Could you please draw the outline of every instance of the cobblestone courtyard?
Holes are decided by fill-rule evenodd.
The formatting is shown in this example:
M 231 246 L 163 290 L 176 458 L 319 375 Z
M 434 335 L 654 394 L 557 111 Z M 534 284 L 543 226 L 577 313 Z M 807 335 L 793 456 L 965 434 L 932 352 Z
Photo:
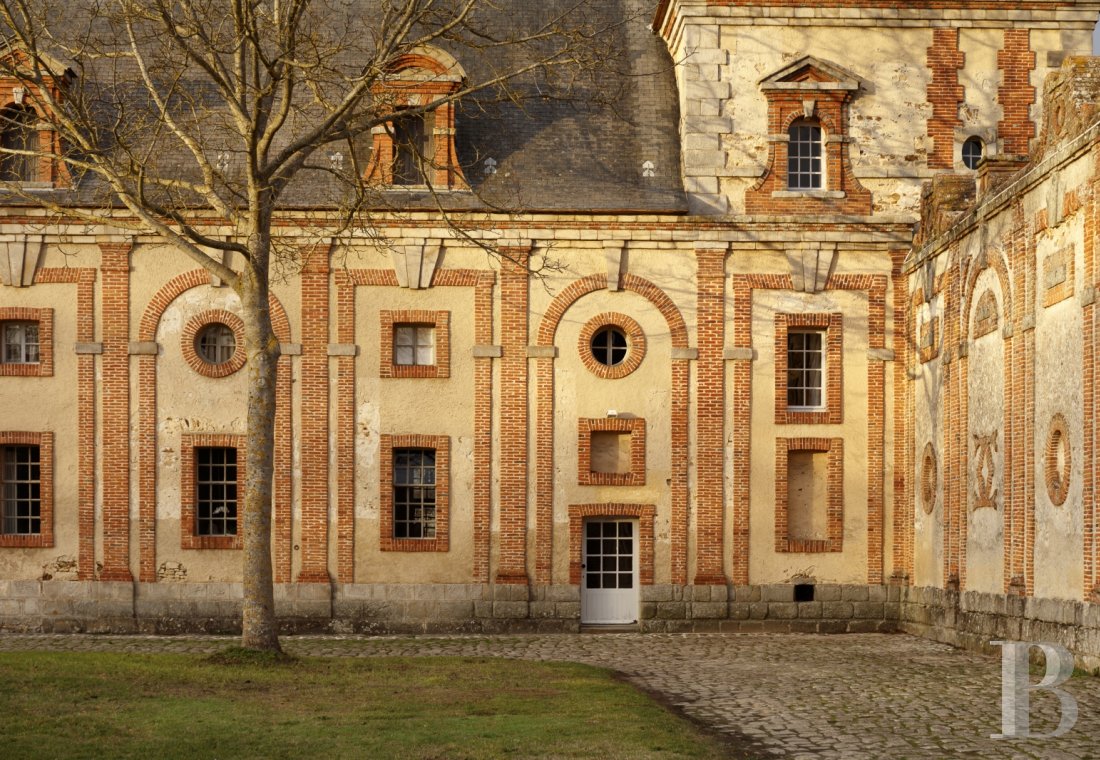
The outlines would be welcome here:
M 312 656 L 479 656 L 581 662 L 614 669 L 634 683 L 658 695 L 685 714 L 728 737 L 738 756 L 761 757 L 872 759 L 885 758 L 1100 758 L 1100 678 L 1073 678 L 1065 687 L 1077 700 L 1081 718 L 1066 737 L 1048 740 L 1000 741 L 989 738 L 1000 730 L 1000 661 L 906 635 L 863 634 L 838 636 L 760 634 L 586 634 L 548 635 L 418 637 L 299 636 L 283 638 L 287 651 Z M 215 651 L 234 642 L 235 638 L 62 635 L 0 635 L 0 651 L 45 650 L 202 653 Z M 1057 718 L 1057 699 L 1045 692 L 1033 697 L 1032 730 L 1050 730 Z

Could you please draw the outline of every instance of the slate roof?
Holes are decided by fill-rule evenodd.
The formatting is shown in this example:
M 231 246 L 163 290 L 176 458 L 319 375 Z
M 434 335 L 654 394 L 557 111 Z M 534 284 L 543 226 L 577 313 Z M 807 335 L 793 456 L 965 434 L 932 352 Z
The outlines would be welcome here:
M 625 54 L 593 80 L 583 76 L 574 81 L 573 98 L 533 98 L 519 104 L 499 101 L 488 93 L 460 104 L 456 112 L 456 150 L 472 191 L 432 194 L 405 189 L 386 192 L 378 205 L 404 209 L 433 208 L 439 203 L 455 209 L 548 212 L 687 212 L 680 172 L 679 113 L 673 63 L 662 40 L 648 26 L 654 0 L 594 0 L 589 11 L 597 20 L 617 24 L 612 31 Z M 282 196 L 282 208 L 324 208 L 345 192 L 326 172 L 302 170 Z M 577 0 L 506 0 L 498 5 L 508 10 L 494 18 L 502 35 L 535 27 L 546 15 L 571 8 Z M 456 44 L 441 43 L 459 62 L 473 82 L 525 51 L 499 47 L 490 55 Z M 102 187 L 86 177 L 76 189 L 45 191 L 57 199 L 77 205 L 103 202 Z M 187 156 L 158 155 L 161 167 L 176 165 L 182 174 L 194 170 Z M 521 85 L 530 92 L 542 92 L 534 76 Z M 495 162 L 496 173 L 486 172 L 489 158 Z M 648 162 L 653 165 L 652 177 L 642 167 Z M 12 197 L 8 205 L 21 204 Z

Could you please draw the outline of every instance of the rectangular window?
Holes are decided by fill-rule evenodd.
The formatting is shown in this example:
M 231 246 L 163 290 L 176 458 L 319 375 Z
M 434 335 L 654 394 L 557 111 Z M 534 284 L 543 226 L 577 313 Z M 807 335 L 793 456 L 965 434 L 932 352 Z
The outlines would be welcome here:
M 36 445 L 7 445 L 0 448 L 0 476 L 2 483 L 3 534 L 18 536 L 38 535 L 42 533 L 42 486 L 40 448 Z
M 393 453 L 393 539 L 434 539 L 436 535 L 436 451 L 432 449 L 412 448 L 394 448 Z
M 422 185 L 427 184 L 424 168 L 431 163 L 431 136 L 427 126 L 426 116 L 422 114 L 414 116 L 399 116 L 392 121 L 394 161 L 392 171 L 394 185 Z
M 394 326 L 393 349 L 393 360 L 395 365 L 406 366 L 431 366 L 435 364 L 435 326 L 424 324 L 415 325 L 409 324 L 399 324 Z
M 29 321 L 5 321 L 0 324 L 0 334 L 2 334 L 2 352 L 0 352 L 0 361 L 7 364 L 36 364 L 40 362 L 39 339 L 39 326 L 37 322 Z
M 825 337 L 824 331 L 789 331 L 787 338 L 787 407 L 798 409 L 821 409 L 824 405 Z
M 788 159 L 788 186 L 790 190 L 819 189 L 823 187 L 822 157 L 822 132 L 820 126 L 809 124 L 795 124 L 789 129 Z
M 195 462 L 195 496 L 196 516 L 195 531 L 197 536 L 236 536 L 238 531 L 237 524 L 237 510 L 238 494 L 237 449 L 232 447 L 196 447 L 194 452 Z

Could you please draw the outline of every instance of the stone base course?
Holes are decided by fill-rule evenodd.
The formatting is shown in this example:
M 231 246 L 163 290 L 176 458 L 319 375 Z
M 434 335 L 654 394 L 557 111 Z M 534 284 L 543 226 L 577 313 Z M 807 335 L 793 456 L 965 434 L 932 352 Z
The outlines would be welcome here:
M 650 633 L 718 632 L 741 633 L 858 633 L 903 631 L 955 646 L 992 654 L 998 650 L 988 642 L 1001 639 L 1054 642 L 1076 652 L 1080 668 L 1100 670 L 1100 605 L 1074 601 L 912 587 L 815 584 L 813 601 L 795 602 L 792 584 L 743 586 L 652 585 L 642 587 L 638 631 Z M 276 607 L 284 633 L 430 633 L 576 632 L 581 629 L 580 589 L 577 585 L 451 584 L 277 584 Z M 233 633 L 240 630 L 241 583 L 145 583 L 58 581 L 0 581 L 0 632 L 158 633 Z

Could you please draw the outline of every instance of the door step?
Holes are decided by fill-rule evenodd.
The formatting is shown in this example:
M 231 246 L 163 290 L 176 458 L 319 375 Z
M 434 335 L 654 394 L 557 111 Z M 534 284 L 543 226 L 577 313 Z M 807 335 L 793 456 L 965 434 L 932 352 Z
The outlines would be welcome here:
M 584 634 L 589 633 L 636 633 L 640 632 L 640 625 L 636 623 L 630 624 L 610 624 L 602 625 L 582 624 L 580 627 L 580 633 Z

